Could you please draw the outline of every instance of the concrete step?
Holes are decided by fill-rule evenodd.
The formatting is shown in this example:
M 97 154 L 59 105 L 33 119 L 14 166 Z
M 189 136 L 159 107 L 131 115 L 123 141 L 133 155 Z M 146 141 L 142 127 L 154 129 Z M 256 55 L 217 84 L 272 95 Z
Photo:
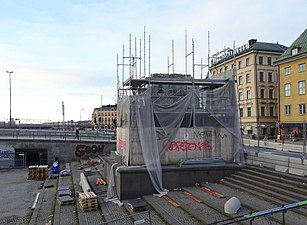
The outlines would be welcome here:
M 246 166 L 246 169 L 250 169 L 256 171 L 262 172 L 262 173 L 274 175 L 274 176 L 283 178 L 289 180 L 295 181 L 307 184 L 307 177 L 304 177 L 291 174 L 288 174 L 276 171 L 272 169 L 259 167 L 255 166 Z
M 306 189 L 307 187 L 307 183 L 302 182 L 298 181 L 296 181 L 281 177 L 281 176 L 272 175 L 268 173 L 259 172 L 259 171 L 248 168 L 240 170 L 243 172 L 245 172 L 251 174 L 255 176 L 261 177 L 272 180 L 277 182 L 290 184 L 291 185 L 297 187 Z
M 228 179 L 230 178 L 241 181 L 243 184 L 244 182 L 246 183 L 254 186 L 257 187 L 272 191 L 272 192 L 281 194 L 296 199 L 295 201 L 299 201 L 306 200 L 307 198 L 307 196 L 297 193 L 287 190 L 285 190 L 282 188 L 268 184 L 264 183 L 265 182 L 256 181 L 252 179 L 242 177 L 234 174 L 229 177 L 226 178 Z
M 243 172 L 238 172 L 234 174 L 242 177 L 263 183 L 286 190 L 304 195 L 307 199 L 307 191 L 306 187 L 304 188 L 297 187 L 290 184 L 289 185 L 285 179 L 284 182 L 279 182 L 269 179 L 273 176 L 267 178 L 259 177 L 261 176 L 254 175 L 245 171 L 241 171 Z
M 274 192 L 263 189 L 256 188 L 252 185 L 248 185 L 243 183 L 239 181 L 238 182 L 236 181 L 224 179 L 222 182 L 222 184 L 231 188 L 246 192 L 254 196 L 261 198 L 266 201 L 270 202 L 277 205 L 282 205 L 296 202 L 296 200 L 292 198 L 287 197 L 283 195 L 277 194 L 277 192 L 274 196 Z M 297 209 L 293 209 L 292 211 L 303 216 L 307 216 L 307 210 L 305 209 L 299 208 Z

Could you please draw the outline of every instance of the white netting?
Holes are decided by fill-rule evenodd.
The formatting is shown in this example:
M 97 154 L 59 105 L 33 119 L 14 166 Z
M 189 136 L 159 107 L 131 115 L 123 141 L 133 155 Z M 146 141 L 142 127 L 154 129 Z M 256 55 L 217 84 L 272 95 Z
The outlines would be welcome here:
M 141 153 L 154 187 L 160 193 L 165 193 L 162 183 L 162 173 L 161 160 L 166 161 L 164 156 L 173 157 L 174 153 L 170 151 L 175 149 L 180 158 L 201 158 L 200 156 L 207 158 L 223 158 L 227 161 L 242 163 L 243 157 L 243 149 L 241 146 L 241 136 L 235 86 L 234 81 L 229 81 L 224 86 L 210 90 L 197 87 L 190 87 L 180 92 L 181 94 L 172 100 L 166 101 L 155 97 L 149 88 L 144 92 L 138 95 L 131 96 L 130 107 L 126 99 L 119 101 L 119 118 L 120 126 L 130 126 L 132 133 L 137 132 L 141 149 Z M 129 119 L 123 118 L 129 114 L 130 125 L 122 122 Z M 157 137 L 157 131 L 164 138 L 161 145 L 161 139 Z M 133 145 L 135 149 L 137 141 L 133 140 Z M 184 140 L 178 141 L 182 136 L 186 136 Z M 129 136 L 134 138 L 136 136 L 128 133 Z M 131 155 L 131 149 L 126 150 Z M 205 136 L 208 140 L 202 141 Z M 126 111 L 131 109 L 130 114 Z M 186 152 L 185 156 L 181 151 Z M 191 154 L 186 153 L 191 150 Z M 202 155 L 199 151 L 203 151 Z

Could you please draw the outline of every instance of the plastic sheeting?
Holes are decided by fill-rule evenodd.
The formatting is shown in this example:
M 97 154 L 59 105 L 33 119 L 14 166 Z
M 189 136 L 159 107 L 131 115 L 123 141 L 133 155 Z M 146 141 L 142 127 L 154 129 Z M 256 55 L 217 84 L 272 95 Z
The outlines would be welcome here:
M 241 145 L 241 136 L 239 118 L 236 96 L 235 81 L 229 81 L 222 87 L 210 90 L 195 86 L 190 86 L 184 90 L 184 94 L 177 96 L 175 101 L 161 101 L 151 93 L 150 87 L 144 92 L 138 95 L 130 96 L 130 104 L 126 97 L 119 102 L 119 115 L 120 127 L 124 127 L 137 128 L 137 131 L 141 147 L 142 155 L 153 185 L 158 192 L 162 194 L 166 192 L 162 183 L 162 171 L 160 158 L 167 153 L 174 141 L 175 136 L 177 136 L 183 128 L 187 130 L 186 135 L 193 130 L 209 130 L 212 134 L 212 144 L 214 139 L 214 147 L 219 147 L 219 151 L 228 151 L 224 154 L 234 162 L 239 163 L 243 163 L 243 149 Z M 227 143 L 216 135 L 226 132 L 229 137 Z M 157 131 L 159 131 L 164 138 L 162 146 L 158 144 Z M 207 157 L 221 157 L 221 152 L 216 152 L 212 151 Z M 191 144 L 187 142 L 180 142 L 186 146 Z

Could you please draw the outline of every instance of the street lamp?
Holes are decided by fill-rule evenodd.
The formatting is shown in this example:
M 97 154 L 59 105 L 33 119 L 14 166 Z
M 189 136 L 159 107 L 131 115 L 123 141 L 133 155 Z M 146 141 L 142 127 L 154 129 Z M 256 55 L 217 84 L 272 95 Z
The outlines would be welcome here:
M 81 114 L 84 109 L 83 107 L 80 111 L 80 127 L 81 125 Z
M 10 129 L 11 127 L 12 122 L 11 113 L 11 74 L 14 72 L 12 71 L 7 71 L 5 72 L 9 74 L 9 85 L 10 99 Z

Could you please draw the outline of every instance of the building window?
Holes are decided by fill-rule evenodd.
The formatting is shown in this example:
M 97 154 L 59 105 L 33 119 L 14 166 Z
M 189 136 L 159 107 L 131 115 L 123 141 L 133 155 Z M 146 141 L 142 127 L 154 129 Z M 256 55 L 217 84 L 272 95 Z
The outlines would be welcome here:
M 273 80 L 273 73 L 272 72 L 268 72 L 268 82 L 271 82 L 272 84 Z
M 260 82 L 264 82 L 264 72 L 260 72 L 259 75 L 259 80 Z
M 291 50 L 291 52 L 292 56 L 298 54 L 298 48 L 295 48 Z
M 291 105 L 285 105 L 285 115 L 291 115 Z
M 259 56 L 259 64 L 262 65 L 263 63 L 263 57 L 261 56 Z
M 243 99 L 243 92 L 239 92 L 239 100 L 242 101 Z
M 251 117 L 251 107 L 247 107 L 247 117 Z
M 260 98 L 263 99 L 265 98 L 265 90 L 266 89 L 262 88 L 260 90 Z
M 242 62 L 240 60 L 238 63 L 238 69 L 241 69 L 242 67 Z
M 274 89 L 269 89 L 269 99 L 273 99 L 274 97 Z
M 288 97 L 289 96 L 291 95 L 291 85 L 292 84 L 288 83 L 284 85 L 284 96 Z
M 283 69 L 285 70 L 284 71 L 285 75 L 290 75 L 291 71 L 291 67 L 287 67 Z
M 246 83 L 250 83 L 251 82 L 250 79 L 250 74 L 246 74 Z
M 299 114 L 302 115 L 306 113 L 306 104 L 299 104 Z
M 246 94 L 247 92 L 247 99 L 251 99 L 251 91 L 249 90 L 247 90 Z
M 300 95 L 304 95 L 306 92 L 306 83 L 304 79 L 303 81 L 299 81 L 298 84 L 298 94 Z
M 298 67 L 298 71 L 300 72 L 304 72 L 305 70 L 305 63 L 301 63 L 303 64 L 299 64 Z
M 261 116 L 265 116 L 265 107 L 263 106 L 262 105 L 260 109 L 261 113 L 260 111 Z
M 269 109 L 270 113 L 270 116 L 274 116 L 274 107 L 272 105 Z
M 243 80 L 242 76 L 239 76 L 239 85 L 242 85 L 243 81 Z
M 267 58 L 268 65 L 272 65 L 272 58 L 270 57 Z
M 220 68 L 219 73 L 222 73 L 222 68 Z
M 240 117 L 243 117 L 243 108 L 240 108 Z
M 228 66 L 225 66 L 225 71 L 227 71 L 228 70 Z
M 250 65 L 250 61 L 249 58 L 246 58 L 246 66 L 249 66 Z

